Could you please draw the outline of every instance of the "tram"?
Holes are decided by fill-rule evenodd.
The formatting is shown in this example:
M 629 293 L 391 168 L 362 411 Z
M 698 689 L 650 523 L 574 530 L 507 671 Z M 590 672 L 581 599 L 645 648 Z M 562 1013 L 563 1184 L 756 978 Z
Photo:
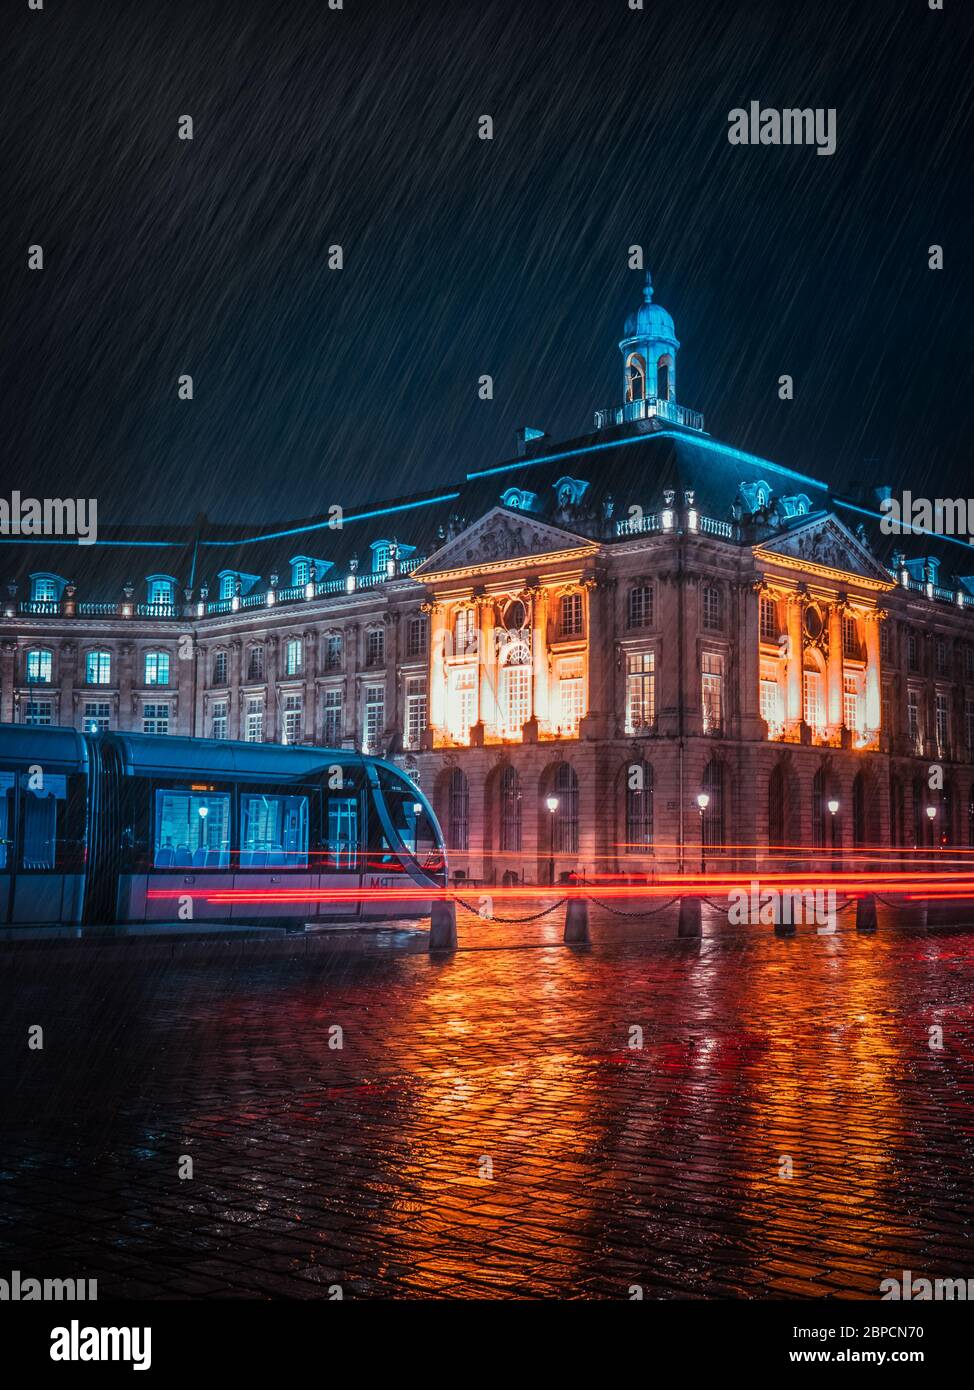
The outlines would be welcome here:
M 393 763 L 347 750 L 109 732 L 87 734 L 68 728 L 0 725 L 0 924 L 111 924 L 188 921 L 291 924 L 333 919 L 372 921 L 429 915 L 434 894 L 445 886 L 447 865 L 442 833 L 426 797 Z

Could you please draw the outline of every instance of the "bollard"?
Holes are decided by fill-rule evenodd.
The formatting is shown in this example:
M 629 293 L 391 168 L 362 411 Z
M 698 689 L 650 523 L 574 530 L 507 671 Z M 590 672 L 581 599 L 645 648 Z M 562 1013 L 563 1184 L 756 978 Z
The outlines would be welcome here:
M 569 897 L 568 901 L 563 939 L 565 943 L 590 943 L 588 905 L 587 900 L 583 898 Z
M 456 903 L 452 898 L 447 900 L 433 900 L 429 938 L 429 951 L 453 951 L 457 949 Z
M 681 897 L 679 910 L 678 937 L 700 937 L 702 933 L 702 901 L 697 897 L 689 897 Z
M 873 894 L 868 894 L 861 898 L 857 899 L 856 908 L 856 931 L 872 932 L 877 929 L 877 916 L 875 898 Z

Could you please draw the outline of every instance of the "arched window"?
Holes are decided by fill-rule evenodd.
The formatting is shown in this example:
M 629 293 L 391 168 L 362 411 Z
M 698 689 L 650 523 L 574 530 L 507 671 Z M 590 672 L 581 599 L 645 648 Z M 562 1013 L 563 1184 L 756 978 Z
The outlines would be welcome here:
M 578 781 L 574 770 L 570 764 L 562 763 L 558 766 L 553 782 L 553 793 L 558 799 L 558 806 L 553 817 L 554 842 L 553 847 L 555 853 L 574 854 L 578 853 Z
M 923 848 L 925 838 L 924 827 L 925 814 L 924 803 L 924 784 L 921 778 L 913 778 L 912 789 L 913 815 L 913 848 Z
M 630 402 L 646 399 L 646 371 L 644 359 L 638 354 L 632 352 L 627 359 L 626 366 L 626 400 Z
M 669 356 L 661 356 L 657 364 L 657 398 L 666 401 L 671 398 L 672 360 Z
M 702 782 L 702 790 L 707 794 L 709 799 L 702 818 L 702 841 L 704 850 L 723 849 L 725 844 L 725 776 L 724 765 L 719 759 L 712 759 L 705 767 Z
M 889 821 L 890 831 L 889 838 L 891 846 L 897 846 L 901 844 L 903 837 L 903 826 L 902 822 L 903 808 L 903 792 L 901 780 L 895 776 L 890 779 L 889 788 Z
M 853 845 L 857 848 L 863 847 L 867 842 L 866 798 L 867 791 L 865 778 L 863 772 L 858 772 L 853 780 L 852 795 L 852 817 Z
M 459 768 L 454 768 L 451 774 L 449 785 L 448 821 L 449 831 L 449 848 L 454 851 L 467 851 L 469 846 L 469 788 L 466 776 Z
M 517 770 L 509 765 L 504 770 L 501 777 L 499 789 L 500 799 L 500 848 L 502 852 L 519 853 L 522 848 L 522 798 L 520 780 Z
M 783 767 L 779 763 L 773 769 L 769 779 L 768 790 L 768 847 L 782 848 L 785 843 L 785 779 Z
M 827 807 L 827 778 L 825 769 L 820 767 L 814 776 L 812 788 L 812 828 L 813 846 L 817 848 L 824 848 L 827 843 L 827 831 L 826 822 L 828 814 Z
M 644 761 L 630 763 L 626 769 L 626 821 L 625 848 L 627 853 L 643 853 L 652 848 L 653 840 L 653 768 Z
M 500 675 L 499 708 L 502 736 L 508 738 L 521 737 L 523 724 L 531 717 L 531 671 L 530 652 L 524 643 L 513 642 L 508 645 L 503 657 L 503 664 Z

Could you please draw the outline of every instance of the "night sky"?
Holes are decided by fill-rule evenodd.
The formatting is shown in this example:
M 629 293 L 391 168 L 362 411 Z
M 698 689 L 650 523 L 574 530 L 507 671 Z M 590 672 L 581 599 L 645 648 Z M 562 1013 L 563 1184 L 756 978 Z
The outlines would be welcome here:
M 342 10 L 287 0 L 47 0 L 41 13 L 6 0 L 9 54 L 2 129 L 3 319 L 0 378 L 5 492 L 98 497 L 100 522 L 210 518 L 261 523 L 434 486 L 511 455 L 517 428 L 530 423 L 564 439 L 591 429 L 593 408 L 621 400 L 619 340 L 625 314 L 640 301 L 642 277 L 627 268 L 627 247 L 638 242 L 679 335 L 678 399 L 704 412 L 711 434 L 843 487 L 853 480 L 893 481 L 933 495 L 974 494 L 966 423 L 974 391 L 970 249 L 972 6 L 953 0 L 931 13 L 927 1 L 651 0 L 637 13 L 623 0 L 346 0 Z M 727 113 L 753 99 L 765 106 L 837 108 L 838 151 L 729 145 Z M 47 268 L 27 271 L 27 246 L 42 243 Z M 928 270 L 927 246 L 944 245 L 945 270 Z M 195 400 L 177 400 L 179 374 L 193 374 Z M 794 376 L 796 400 L 778 400 L 777 378 Z M 495 400 L 478 400 L 478 377 L 494 376 Z M 330 244 L 343 245 L 345 269 L 328 270 Z M 193 142 L 176 138 L 181 114 L 195 121 Z M 481 114 L 494 118 L 494 140 L 477 139 Z

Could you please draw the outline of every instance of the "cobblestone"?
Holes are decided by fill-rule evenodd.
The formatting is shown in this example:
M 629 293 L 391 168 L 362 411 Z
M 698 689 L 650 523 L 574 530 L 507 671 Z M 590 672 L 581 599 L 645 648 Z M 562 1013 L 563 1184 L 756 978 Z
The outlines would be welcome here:
M 634 1283 L 649 1297 L 876 1297 L 880 1280 L 907 1269 L 933 1277 L 974 1277 L 972 1161 L 974 1157 L 974 934 L 904 931 L 775 939 L 769 932 L 678 942 L 633 921 L 595 917 L 591 948 L 563 947 L 560 917 L 523 929 L 461 921 L 461 944 L 496 946 L 430 960 L 422 933 L 331 937 L 301 955 L 199 961 L 85 948 L 7 954 L 0 1026 L 0 1274 L 98 1278 L 100 1297 L 323 1296 L 337 1283 L 348 1297 L 627 1297 Z M 27 1028 L 44 1026 L 44 1051 L 27 1049 Z M 193 1158 L 193 1179 L 179 1180 L 180 1156 Z M 943 1027 L 943 1051 L 928 1046 L 932 1026 Z M 343 1028 L 343 1048 L 329 1047 L 331 1025 Z M 634 1025 L 643 1030 L 642 1049 L 629 1046 Z

